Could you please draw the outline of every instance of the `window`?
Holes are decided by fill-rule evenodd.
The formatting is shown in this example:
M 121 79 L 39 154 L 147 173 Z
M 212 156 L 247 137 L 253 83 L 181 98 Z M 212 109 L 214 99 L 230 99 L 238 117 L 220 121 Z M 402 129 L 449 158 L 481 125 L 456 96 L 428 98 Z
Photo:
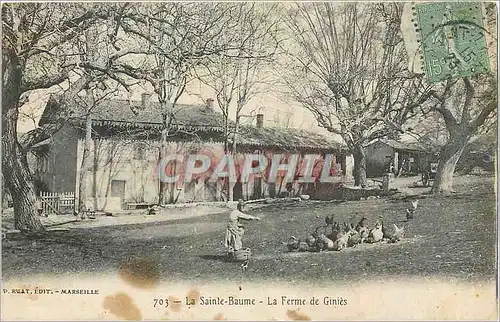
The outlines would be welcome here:
M 111 180 L 110 195 L 112 197 L 120 197 L 121 202 L 123 202 L 125 198 L 125 189 L 126 181 L 122 180 Z
M 346 155 L 342 153 L 343 154 L 338 154 L 335 156 L 336 162 L 336 164 L 340 166 L 341 172 L 341 174 L 345 176 L 346 174 Z

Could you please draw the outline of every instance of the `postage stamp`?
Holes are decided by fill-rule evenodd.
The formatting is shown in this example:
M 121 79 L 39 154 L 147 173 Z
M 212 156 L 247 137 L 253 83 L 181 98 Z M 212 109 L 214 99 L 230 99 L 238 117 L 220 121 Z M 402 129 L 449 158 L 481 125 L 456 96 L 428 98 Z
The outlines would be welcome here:
M 497 3 L 465 2 L 414 3 L 394 2 L 159 2 L 2 2 L 2 155 L 1 196 L 2 204 L 1 319 L 7 321 L 100 320 L 498 320 L 497 256 L 498 251 L 497 180 Z
M 416 19 L 416 25 L 420 36 L 427 77 L 430 83 L 439 82 L 451 77 L 465 77 L 489 72 L 490 68 L 485 36 L 486 30 L 483 25 L 483 8 L 480 3 L 464 2 L 441 2 L 437 3 L 415 3 Z

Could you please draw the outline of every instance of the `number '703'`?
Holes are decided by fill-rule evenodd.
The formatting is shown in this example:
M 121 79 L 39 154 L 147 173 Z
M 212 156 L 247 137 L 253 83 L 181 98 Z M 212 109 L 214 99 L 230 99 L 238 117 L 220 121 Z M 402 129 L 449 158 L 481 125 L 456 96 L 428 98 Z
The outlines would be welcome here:
M 169 305 L 169 300 L 167 299 L 159 299 L 155 298 L 154 300 L 153 298 L 154 303 L 154 307 L 168 307 Z

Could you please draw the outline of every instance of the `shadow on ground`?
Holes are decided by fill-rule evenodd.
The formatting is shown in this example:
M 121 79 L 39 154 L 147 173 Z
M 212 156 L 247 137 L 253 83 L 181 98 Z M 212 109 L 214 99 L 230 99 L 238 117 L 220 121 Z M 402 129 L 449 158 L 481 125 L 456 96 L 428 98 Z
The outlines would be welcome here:
M 199 257 L 202 259 L 212 261 L 231 262 L 225 254 L 222 255 L 200 255 Z

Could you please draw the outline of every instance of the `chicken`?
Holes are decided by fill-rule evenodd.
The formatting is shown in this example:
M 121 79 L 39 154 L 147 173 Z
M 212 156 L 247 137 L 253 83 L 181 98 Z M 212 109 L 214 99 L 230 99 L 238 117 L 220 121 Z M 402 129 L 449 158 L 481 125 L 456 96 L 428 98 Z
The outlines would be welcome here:
M 419 201 L 418 199 L 411 202 L 411 206 L 410 207 L 406 209 L 406 215 L 407 221 L 412 220 L 414 218 L 414 214 L 418 206 L 418 201 Z
M 325 234 L 320 234 L 316 239 L 316 251 L 320 252 L 326 249 L 327 248 L 327 244 L 325 238 L 327 237 L 323 235 Z
M 314 247 L 316 243 L 316 238 L 312 235 L 310 235 L 306 240 L 307 243 L 309 247 Z
M 328 238 L 332 240 L 333 241 L 337 240 L 340 231 L 340 227 L 338 223 L 336 222 L 334 222 L 331 229 L 331 233 L 326 236 Z
M 368 218 L 364 217 L 357 223 L 356 228 L 356 230 L 359 232 L 361 228 L 366 227 L 367 227 L 367 219 Z
M 333 219 L 333 215 L 329 216 L 326 216 L 325 219 L 325 223 L 328 225 L 333 225 L 334 223 Z
M 383 239 L 388 239 L 390 240 L 392 238 L 393 234 L 389 232 L 383 222 L 382 220 L 381 222 L 383 235 Z
M 404 238 L 404 227 L 399 228 L 396 224 L 393 224 L 394 230 L 393 236 L 391 237 L 390 241 L 391 243 L 395 243 L 403 238 Z
M 413 219 L 414 217 L 414 211 L 410 209 L 406 209 L 406 217 L 407 221 L 409 221 Z
M 329 250 L 333 250 L 334 246 L 334 242 L 331 240 L 327 238 L 326 238 L 325 242 L 326 240 L 327 249 Z
M 368 238 L 369 234 L 369 229 L 366 227 L 361 227 L 358 232 L 359 232 L 361 238 L 360 239 L 360 243 L 364 243 L 364 241 Z
M 346 247 L 347 247 L 347 243 L 349 238 L 351 235 L 352 234 L 348 232 L 343 235 L 343 236 L 338 239 L 339 243 L 339 245 L 341 248 L 342 249 Z
M 345 233 L 341 233 L 340 237 L 335 241 L 332 249 L 338 251 L 339 251 L 347 247 L 347 243 L 351 234 L 352 233 L 347 232 Z
M 350 247 L 354 247 L 361 242 L 361 234 L 351 227 L 353 226 L 351 225 L 350 235 L 347 242 L 347 246 Z
M 286 245 L 289 251 L 295 251 L 299 249 L 300 241 L 293 236 L 291 236 L 291 237 L 287 243 Z
M 307 242 L 303 241 L 302 240 L 299 244 L 298 251 L 301 252 L 306 252 L 310 250 L 310 247 Z
M 374 229 L 370 230 L 369 235 L 367 239 L 367 242 L 371 243 L 375 243 L 381 241 L 383 237 L 382 225 L 381 223 L 377 221 Z
M 328 238 L 323 234 L 318 237 L 318 239 L 322 241 L 321 242 L 323 246 L 323 250 L 327 249 L 328 250 L 332 250 L 334 246 L 334 242 L 330 239 Z
M 413 210 L 415 211 L 417 208 L 419 200 L 418 199 L 413 201 L 412 200 L 411 205 Z

